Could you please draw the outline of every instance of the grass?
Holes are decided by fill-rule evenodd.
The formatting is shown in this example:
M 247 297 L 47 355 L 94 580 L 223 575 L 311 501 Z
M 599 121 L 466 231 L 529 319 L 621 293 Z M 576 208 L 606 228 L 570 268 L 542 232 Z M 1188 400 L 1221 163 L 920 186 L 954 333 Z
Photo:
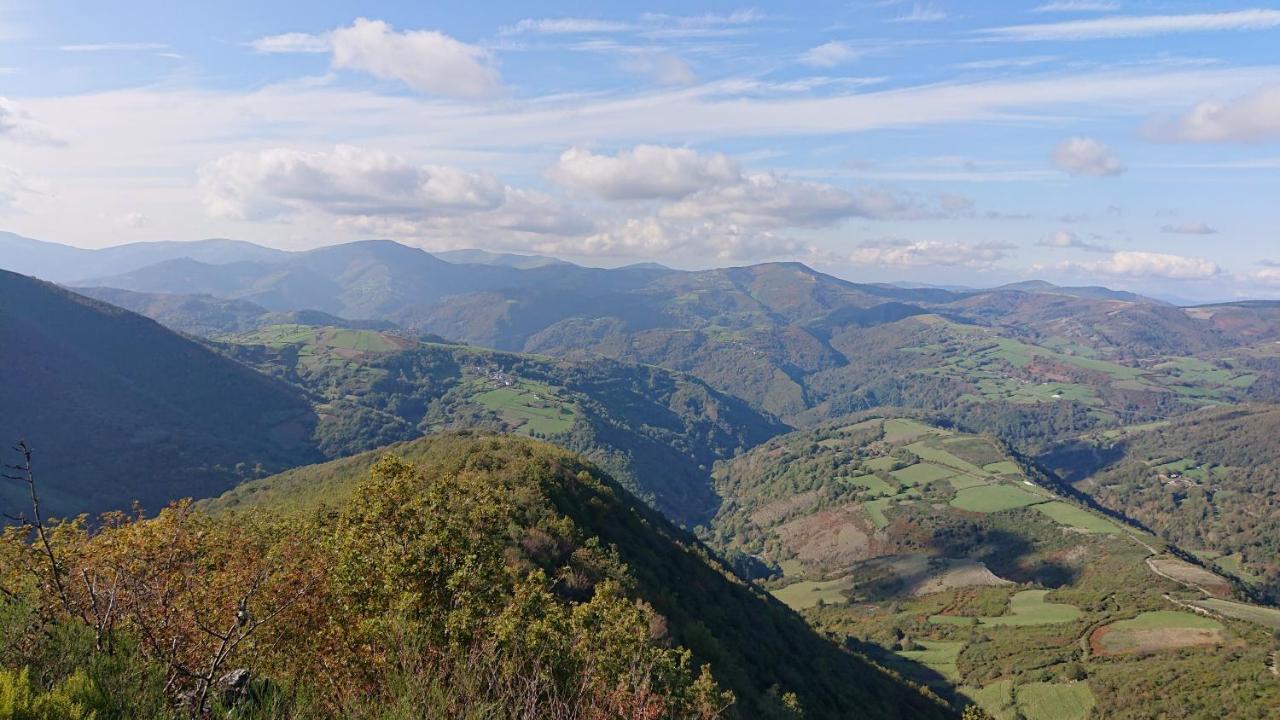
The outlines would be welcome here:
M 1090 717 L 1096 702 L 1093 693 L 1087 684 L 1082 682 L 1070 683 L 1049 683 L 1037 682 L 1017 687 L 1015 691 L 1018 710 L 1029 720 L 1084 720 Z
M 892 498 L 883 498 L 863 503 L 863 506 L 874 525 L 879 529 L 884 529 L 889 525 L 889 521 L 884 512 L 892 502 Z
M 948 478 L 956 474 L 954 470 L 931 463 L 920 463 L 892 472 L 892 476 L 903 485 L 908 486 L 920 485 Z
M 932 446 L 926 442 L 920 442 L 907 446 L 907 449 L 917 455 L 923 460 L 948 467 L 981 477 L 989 474 L 981 468 L 960 458 L 944 449 Z
M 566 432 L 572 428 L 576 415 L 573 405 L 562 401 L 551 393 L 550 387 L 534 383 L 521 383 L 514 386 L 497 388 L 471 396 L 473 401 L 495 412 L 520 431 L 548 435 Z
M 1222 624 L 1212 618 L 1185 612 L 1184 611 L 1151 611 L 1142 613 L 1134 618 L 1113 623 L 1111 627 L 1121 630 L 1158 629 L 1177 628 L 1214 629 L 1222 629 Z
M 1022 473 L 1021 469 L 1015 462 L 1009 461 L 1000 461 L 983 466 L 983 470 L 988 473 L 1000 475 L 1001 474 L 1015 474 L 1019 475 Z
M 978 623 L 983 626 L 994 627 L 1018 627 L 1057 624 L 1074 621 L 1080 617 L 1081 611 L 1073 605 L 1044 602 L 1050 590 L 1027 590 L 1016 593 L 1009 601 L 1009 614 L 999 616 L 978 618 Z M 929 618 L 930 623 L 945 625 L 965 625 L 972 623 L 972 618 L 959 616 L 943 615 L 935 615 Z
M 958 509 L 974 512 L 989 513 L 1023 507 L 1043 502 L 1045 498 L 1039 495 L 1008 484 L 997 484 L 969 488 L 959 491 L 950 504 Z
M 1058 523 L 1089 532 L 1108 534 L 1115 534 L 1120 532 L 1120 528 L 1106 518 L 1069 503 L 1058 501 L 1054 501 L 1035 505 L 1036 510 L 1040 511 Z
M 981 688 L 965 688 L 961 691 L 982 708 L 996 720 L 1013 720 L 1016 712 L 1013 693 L 1014 689 L 1014 682 L 1011 678 L 994 682 Z
M 914 439 L 927 434 L 939 434 L 945 432 L 931 426 L 907 418 L 896 418 L 885 421 L 884 426 L 884 439 L 891 443 L 898 443 Z
M 977 478 L 968 474 L 958 474 L 948 478 L 948 481 L 957 492 L 970 488 L 982 486 L 989 484 L 989 480 L 981 478 Z
M 891 495 L 895 493 L 895 489 L 876 475 L 862 475 L 860 476 L 840 478 L 845 482 L 863 488 L 871 493 L 878 495 Z
M 836 604 L 845 602 L 846 598 L 843 592 L 853 587 L 852 580 L 847 577 L 824 581 L 803 581 L 791 584 L 772 592 L 775 597 L 793 610 L 801 610 L 816 606 L 820 601 L 829 604 Z
M 960 677 L 957 665 L 958 656 L 965 643 L 957 641 L 946 641 L 920 640 L 916 643 L 925 649 L 900 651 L 897 654 L 907 659 L 924 665 L 930 669 L 935 671 L 952 681 L 956 680 Z
M 898 460 L 890 456 L 883 456 L 867 460 L 862 464 L 868 469 L 874 471 L 887 471 L 892 469 L 898 464 Z
M 1218 613 L 1225 616 L 1253 623 L 1280 631 L 1280 609 L 1257 606 L 1220 599 L 1213 598 L 1197 601 L 1192 604 Z

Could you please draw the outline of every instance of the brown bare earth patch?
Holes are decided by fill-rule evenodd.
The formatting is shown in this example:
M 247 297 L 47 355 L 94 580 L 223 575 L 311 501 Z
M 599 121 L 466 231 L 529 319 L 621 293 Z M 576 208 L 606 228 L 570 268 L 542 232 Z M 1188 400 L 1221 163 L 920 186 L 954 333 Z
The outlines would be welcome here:
M 926 578 L 912 589 L 912 595 L 920 596 L 948 590 L 971 587 L 989 587 L 1013 584 L 1009 581 L 1001 578 L 990 571 L 982 562 L 965 559 L 952 559 L 934 574 Z
M 1192 647 L 1221 645 L 1225 642 L 1222 631 L 1217 629 L 1195 628 L 1123 629 L 1118 629 L 1108 626 L 1095 630 L 1090 639 L 1092 652 L 1099 655 L 1145 654 Z
M 818 491 L 813 490 L 771 502 L 756 510 L 751 516 L 751 521 L 760 527 L 766 527 L 781 519 L 791 512 L 810 506 L 818 500 Z
M 835 564 L 851 564 L 878 555 L 873 539 L 874 531 L 859 505 L 824 510 L 815 514 L 790 521 L 778 527 L 776 531 L 786 546 L 795 552 L 797 558 L 806 563 Z
M 1198 566 L 1191 564 L 1172 556 L 1160 556 L 1147 559 L 1148 566 L 1158 574 L 1165 576 L 1179 582 L 1190 584 L 1218 597 L 1231 597 L 1231 587 L 1227 580 L 1218 575 Z

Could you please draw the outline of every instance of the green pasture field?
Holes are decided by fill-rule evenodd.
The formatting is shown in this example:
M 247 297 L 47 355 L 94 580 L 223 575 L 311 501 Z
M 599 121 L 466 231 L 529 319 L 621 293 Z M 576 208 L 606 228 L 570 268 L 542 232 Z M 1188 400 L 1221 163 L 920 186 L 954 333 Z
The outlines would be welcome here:
M 1115 534 L 1120 532 L 1120 528 L 1106 518 L 1071 504 L 1059 500 L 1035 505 L 1036 509 L 1060 524 L 1095 533 Z
M 983 470 L 988 473 L 995 474 L 1015 474 L 1019 475 L 1023 472 L 1016 462 L 1008 461 L 1000 461 L 983 466 Z
M 1225 616 L 1253 623 L 1274 629 L 1280 630 L 1280 609 L 1252 605 L 1214 598 L 1194 601 L 1193 605 L 1216 612 Z
M 908 486 L 920 485 L 939 480 L 947 479 L 957 473 L 953 469 L 930 463 L 917 463 L 917 464 L 892 472 L 891 475 L 903 485 Z
M 879 495 L 891 495 L 895 493 L 895 489 L 876 475 L 862 475 L 860 476 L 846 477 L 840 478 L 843 482 L 863 488 L 872 493 Z
M 1045 497 L 1008 484 L 994 484 L 964 489 L 958 492 L 950 504 L 958 509 L 974 512 L 991 513 L 1037 504 L 1045 501 Z
M 953 681 L 959 678 L 959 673 L 957 665 L 958 655 L 966 643 L 954 641 L 918 640 L 917 644 L 925 648 L 921 650 L 910 650 L 898 651 L 897 654 L 907 659 L 924 665 Z
M 1081 616 L 1080 610 L 1074 606 L 1066 604 L 1044 602 L 1050 590 L 1027 590 L 1016 593 L 1010 600 L 1008 615 L 978 618 L 978 624 L 990 627 L 1017 627 L 1056 624 L 1074 621 Z M 930 623 L 945 625 L 965 625 L 971 623 L 972 618 L 947 615 L 936 615 L 929 618 Z
M 1020 686 L 1015 689 L 1017 708 L 1028 720 L 1085 720 L 1090 717 L 1096 702 L 1095 697 L 1086 682 L 1064 683 L 1050 683 L 1038 682 Z
M 820 601 L 830 604 L 844 603 L 846 598 L 843 592 L 853 587 L 852 579 L 847 577 L 824 581 L 803 581 L 794 583 L 773 591 L 773 596 L 792 609 L 797 611 L 816 606 Z

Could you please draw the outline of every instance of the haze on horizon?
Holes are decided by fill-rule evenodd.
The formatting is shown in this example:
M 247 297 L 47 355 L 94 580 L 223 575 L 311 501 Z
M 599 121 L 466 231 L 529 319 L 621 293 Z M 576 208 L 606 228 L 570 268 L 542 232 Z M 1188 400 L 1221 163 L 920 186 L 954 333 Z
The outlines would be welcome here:
M 1280 7 L 1120 0 L 1039 0 L 994 4 L 881 0 L 812 4 L 803 15 L 784 3 L 538 3 L 488 3 L 464 11 L 393 2 L 253 4 L 178 7 L 140 2 L 95 6 L 8 0 L 0 6 L 0 229 L 83 247 L 222 236 L 292 250 L 380 236 L 429 250 L 468 248 L 551 255 L 604 267 L 653 260 L 683 269 L 793 259 L 847 279 L 983 286 L 1038 277 L 1064 284 L 1101 284 L 1176 298 L 1280 297 L 1280 261 L 1275 204 L 1280 166 Z

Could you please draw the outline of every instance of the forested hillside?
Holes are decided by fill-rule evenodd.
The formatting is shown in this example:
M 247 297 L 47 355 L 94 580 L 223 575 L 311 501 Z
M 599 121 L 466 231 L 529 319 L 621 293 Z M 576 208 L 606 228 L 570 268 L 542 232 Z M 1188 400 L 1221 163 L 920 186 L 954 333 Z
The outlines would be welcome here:
M 231 355 L 306 392 L 317 410 L 316 444 L 327 457 L 338 457 L 449 428 L 477 427 L 540 437 L 587 456 L 673 519 L 692 525 L 709 518 L 718 504 L 710 480 L 712 465 L 787 429 L 740 400 L 717 392 L 694 378 L 656 368 L 604 360 L 573 362 L 452 345 L 420 343 L 396 335 L 284 324 L 233 337 L 222 346 Z
M 1122 433 L 1094 434 L 1053 447 L 1040 460 L 1104 505 L 1134 517 L 1176 544 L 1199 555 L 1204 561 L 1240 579 L 1255 592 L 1273 601 L 1280 598 L 1280 445 L 1275 441 L 1280 430 L 1280 408 L 1269 405 L 1249 405 L 1201 411 L 1174 421 Z
M 785 694 L 794 693 L 806 717 L 928 718 L 946 716 L 941 707 L 862 659 L 819 637 L 782 605 L 736 578 L 693 538 L 630 497 L 621 487 L 564 451 L 524 439 L 448 434 L 393 447 L 388 451 L 424 470 L 428 479 L 437 483 L 464 483 L 454 492 L 508 492 L 519 514 L 510 540 L 524 563 L 571 562 L 566 568 L 546 567 L 553 591 L 584 599 L 605 568 L 627 568 L 622 588 L 661 615 L 660 633 L 692 651 L 695 664 L 709 663 L 715 679 L 738 696 L 734 718 L 796 717 L 783 709 Z M 221 518 L 276 510 L 307 518 L 322 504 L 335 508 L 396 505 L 398 497 L 370 497 L 361 481 L 384 453 L 380 451 L 303 469 L 248 484 L 204 506 Z M 446 517 L 460 509 L 477 512 L 470 498 L 456 496 L 435 511 Z M 579 557 L 585 549 L 600 556 Z M 587 561 L 605 565 L 593 569 Z M 399 536 L 389 530 L 379 535 Z
M 24 437 L 36 451 L 49 511 L 57 514 L 126 509 L 136 501 L 153 513 L 175 498 L 218 494 L 241 481 L 321 458 L 310 442 L 317 420 L 304 394 L 284 383 L 273 380 L 140 316 L 21 275 L 0 271 L 0 362 L 5 378 L 0 385 L 0 437 L 5 448 Z M 12 514 L 22 507 L 25 492 L 14 483 L 0 484 L 4 512 Z

